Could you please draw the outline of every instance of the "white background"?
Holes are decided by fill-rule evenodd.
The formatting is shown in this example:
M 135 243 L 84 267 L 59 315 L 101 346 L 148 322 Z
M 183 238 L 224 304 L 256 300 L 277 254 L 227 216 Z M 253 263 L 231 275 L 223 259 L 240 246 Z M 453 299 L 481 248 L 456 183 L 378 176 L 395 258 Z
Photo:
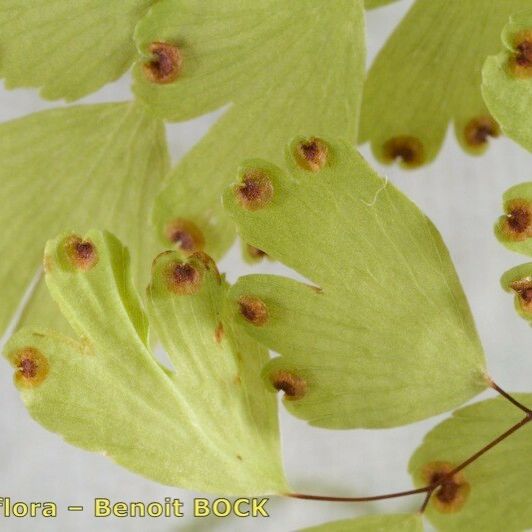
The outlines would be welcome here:
M 181 519 L 95 520 L 89 516 L 93 497 L 107 497 L 115 500 L 160 500 L 167 496 L 183 498 L 186 510 L 194 494 L 156 484 L 128 472 L 99 455 L 91 454 L 67 445 L 57 436 L 47 432 L 29 418 L 12 383 L 12 370 L 2 358 L 0 365 L 0 496 L 27 501 L 54 500 L 62 509 L 71 504 L 83 504 L 90 509 L 83 514 L 63 515 L 60 519 L 44 521 L 18 520 L 0 521 L 0 529 L 10 531 L 44 531 L 91 530 L 114 531 L 225 530 L 288 530 L 361 514 L 418 508 L 420 502 L 416 497 L 373 504 L 352 505 L 273 499 L 268 506 L 270 519 L 203 520 L 186 517 Z M 473 158 L 461 152 L 451 132 L 436 162 L 415 172 L 405 172 L 395 167 L 379 167 L 365 145 L 361 151 L 383 174 L 417 202 L 436 224 L 448 245 L 469 299 L 486 352 L 491 375 L 502 386 L 513 391 L 529 391 L 532 360 L 530 349 L 531 331 L 527 324 L 514 314 L 512 299 L 499 288 L 499 277 L 505 270 L 526 260 L 502 248 L 493 236 L 492 226 L 501 209 L 501 194 L 511 185 L 531 179 L 531 155 L 507 139 L 497 139 L 483 158 Z M 295 490 L 333 494 L 364 495 L 412 488 L 406 469 L 409 457 L 427 430 L 445 416 L 397 429 L 369 431 L 329 431 L 312 428 L 290 416 L 280 408 L 285 463 L 288 476 Z M 412 1 L 404 0 L 397 4 L 368 13 L 369 61 Z M 4 121 L 58 105 L 41 101 L 35 91 L 19 90 L 8 92 L 0 88 L 0 120 Z M 206 131 L 219 113 L 169 127 L 169 145 L 176 162 Z M 83 100 L 89 102 L 124 100 L 130 97 L 128 77 Z M 235 246 L 220 265 L 231 281 L 249 271 Z M 281 273 L 283 267 L 267 262 L 257 268 L 263 271 Z

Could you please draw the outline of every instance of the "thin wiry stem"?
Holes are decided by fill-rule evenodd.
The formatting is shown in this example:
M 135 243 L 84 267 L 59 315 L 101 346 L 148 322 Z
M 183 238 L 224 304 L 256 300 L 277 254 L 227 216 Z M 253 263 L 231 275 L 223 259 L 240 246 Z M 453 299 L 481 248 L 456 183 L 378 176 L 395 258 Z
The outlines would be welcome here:
M 493 381 L 490 378 L 489 382 L 491 387 L 496 391 L 503 397 L 513 404 L 515 406 L 521 410 L 528 414 L 532 412 L 532 410 L 527 407 L 521 403 L 504 390 Z
M 523 419 L 511 427 L 506 431 L 502 434 L 489 443 L 455 468 L 448 474 L 448 477 L 451 477 L 462 470 L 469 465 L 475 461 L 491 449 L 503 441 L 515 432 L 532 420 L 532 413 L 528 413 Z
M 429 489 L 421 507 L 419 511 L 420 513 L 424 513 L 427 507 L 432 495 L 434 491 L 434 489 L 430 488 Z
M 300 499 L 322 501 L 339 502 L 367 502 L 408 496 L 426 492 L 429 488 L 427 487 L 380 495 L 360 497 L 340 497 L 316 495 L 297 493 L 288 493 L 286 496 Z
M 503 441 L 515 432 L 532 420 L 532 412 L 529 412 L 522 420 L 515 424 L 502 434 L 493 440 L 442 477 L 438 482 L 428 486 L 428 490 L 427 495 L 419 511 L 423 513 L 427 506 L 434 491 L 447 480 L 450 479 L 469 465 L 474 462 L 491 449 Z
M 396 498 L 425 493 L 427 494 L 420 509 L 421 514 L 425 511 L 432 495 L 438 487 L 471 464 L 532 420 L 532 411 L 521 405 L 507 394 L 499 392 L 521 409 L 526 409 L 527 414 L 522 420 L 515 424 L 502 434 L 483 447 L 448 473 L 442 476 L 438 481 L 421 488 L 379 495 L 359 497 L 344 497 L 306 494 L 302 493 L 290 493 L 284 494 L 288 497 L 309 500 L 335 502 L 368 502 Z

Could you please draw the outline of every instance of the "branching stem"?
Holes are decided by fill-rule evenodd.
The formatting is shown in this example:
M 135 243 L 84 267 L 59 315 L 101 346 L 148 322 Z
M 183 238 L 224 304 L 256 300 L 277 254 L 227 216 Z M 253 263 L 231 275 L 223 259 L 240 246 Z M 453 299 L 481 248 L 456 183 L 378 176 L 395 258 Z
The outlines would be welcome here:
M 491 449 L 503 441 L 515 432 L 532 420 L 532 412 L 529 412 L 522 420 L 515 424 L 502 434 L 493 440 L 448 473 L 441 478 L 437 483 L 427 486 L 427 495 L 420 509 L 422 514 L 425 510 L 434 491 L 447 480 L 452 478 L 456 474 L 464 469 L 469 465 L 474 462 Z
M 317 495 L 298 493 L 287 493 L 286 496 L 293 498 L 318 501 L 341 502 L 366 502 L 382 500 L 402 497 L 424 493 L 426 493 L 423 503 L 420 509 L 420 513 L 424 512 L 428 504 L 433 493 L 446 481 L 464 469 L 483 455 L 517 431 L 532 420 L 532 410 L 522 404 L 490 380 L 490 384 L 492 388 L 518 408 L 526 413 L 526 416 L 507 430 L 464 461 L 447 474 L 441 477 L 438 481 L 424 487 L 410 490 L 379 495 L 360 497 L 344 497 Z

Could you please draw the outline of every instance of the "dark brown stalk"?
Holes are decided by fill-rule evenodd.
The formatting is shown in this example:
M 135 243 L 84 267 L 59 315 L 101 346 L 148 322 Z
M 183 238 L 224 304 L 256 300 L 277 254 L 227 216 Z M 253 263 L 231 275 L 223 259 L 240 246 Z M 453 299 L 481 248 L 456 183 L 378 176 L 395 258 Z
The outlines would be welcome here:
M 406 491 L 405 491 L 373 496 L 357 497 L 340 497 L 316 495 L 297 493 L 289 493 L 285 495 L 289 497 L 300 499 L 321 501 L 338 502 L 366 502 L 396 498 L 427 492 L 429 487 L 415 489 Z
M 494 381 L 490 380 L 490 386 L 502 396 L 518 408 L 528 414 L 532 411 L 530 409 L 518 401 L 508 393 L 498 386 Z

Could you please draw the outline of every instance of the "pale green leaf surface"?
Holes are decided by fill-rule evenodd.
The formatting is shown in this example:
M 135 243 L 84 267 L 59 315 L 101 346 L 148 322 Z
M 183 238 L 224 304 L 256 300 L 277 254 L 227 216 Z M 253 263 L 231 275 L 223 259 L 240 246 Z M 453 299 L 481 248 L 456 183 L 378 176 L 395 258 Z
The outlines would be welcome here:
M 47 99 L 63 98 L 69 101 L 81 98 L 120 77 L 133 63 L 135 56 L 135 47 L 133 36 L 135 26 L 155 0 L 123 0 L 119 2 L 100 0 L 0 0 L 0 78 L 5 78 L 6 88 L 27 87 L 41 88 L 41 96 Z
M 353 519 L 348 519 L 334 522 L 326 523 L 322 525 L 305 529 L 308 532 L 407 532 L 423 532 L 423 527 L 421 515 L 417 514 L 397 514 L 393 515 L 374 515 Z
M 238 339 L 222 310 L 227 287 L 220 277 L 213 262 L 202 256 L 192 256 L 186 264 L 200 277 L 195 293 L 179 294 L 171 290 L 171 269 L 184 264 L 174 252 L 161 254 L 155 261 L 149 293 L 149 319 L 173 362 L 172 372 L 162 367 L 150 352 L 148 337 L 148 321 L 132 283 L 128 252 L 113 235 L 91 230 L 82 240 L 90 245 L 97 260 L 85 272 L 76 267 L 68 250 L 69 235 L 64 235 L 48 243 L 46 253 L 48 287 L 78 336 L 78 341 L 48 330 L 22 330 L 11 339 L 6 348 L 6 355 L 17 368 L 17 354 L 31 348 L 37 349 L 47 361 L 49 370 L 42 382 L 28 386 L 18 372 L 22 397 L 31 415 L 46 428 L 60 434 L 69 442 L 84 449 L 101 452 L 133 471 L 161 483 L 191 489 L 230 495 L 278 493 L 287 490 L 281 465 L 276 402 L 261 383 L 259 369 L 268 359 L 268 352 L 250 339 Z M 219 323 L 224 325 L 224 334 L 219 332 Z
M 503 208 L 504 214 L 500 216 L 495 226 L 495 233 L 498 240 L 506 247 L 511 250 L 528 256 L 532 256 L 532 182 L 525 182 L 514 186 L 507 190 L 503 195 Z
M 156 252 L 157 246 L 149 221 L 154 196 L 159 189 L 168 170 L 168 159 L 163 124 L 145 113 L 142 107 L 127 103 L 75 107 L 46 111 L 0 125 L 0 181 L 3 187 L 0 202 L 0 246 L 7 259 L 0 263 L 0 282 L 2 286 L 2 305 L 0 309 L 0 332 L 6 328 L 29 283 L 38 270 L 46 240 L 64 230 L 84 231 L 93 226 L 114 231 L 132 249 L 134 278 L 143 285 L 147 284 L 149 260 Z M 45 326 L 57 326 L 59 315 L 44 287 L 38 287 L 23 316 L 22 322 Z
M 439 151 L 450 123 L 454 124 L 456 135 L 463 148 L 471 154 L 480 154 L 486 149 L 489 132 L 497 132 L 497 125 L 490 122 L 490 116 L 481 96 L 481 68 L 487 56 L 497 51 L 501 29 L 511 14 L 527 7 L 530 0 L 507 0 L 491 3 L 487 9 L 485 0 L 450 1 L 446 0 L 417 0 L 379 53 L 369 72 L 362 107 L 360 142 L 370 141 L 375 156 L 383 162 L 394 160 L 384 147 L 391 138 L 412 137 L 422 143 L 422 150 L 415 150 L 420 156 L 413 163 L 401 162 L 407 168 L 432 161 Z M 479 133 L 479 142 L 469 142 L 466 127 L 475 119 L 489 120 L 482 127 L 469 129 L 470 134 Z
M 529 321 L 532 321 L 532 263 L 525 263 L 509 270 L 501 277 L 501 284 L 504 290 L 508 291 L 514 295 L 514 305 L 517 312 L 520 316 Z
M 510 22 L 506 25 L 502 34 L 503 51 L 496 55 L 488 58 L 484 64 L 482 90 L 485 101 L 489 109 L 501 126 L 503 132 L 528 150 L 532 152 L 532 116 L 530 112 L 532 105 L 532 66 L 528 68 L 528 76 L 522 75 L 517 76 L 513 62 L 516 55 L 516 47 L 519 43 L 522 32 L 529 32 L 529 40 L 532 39 L 532 11 L 527 11 L 511 17 Z M 524 74 L 527 69 L 522 69 Z
M 372 9 L 386 5 L 393 2 L 398 0 L 365 0 L 364 3 L 366 9 Z
M 441 512 L 435 503 L 436 492 L 425 513 L 438 530 L 497 532 L 514 532 L 532 528 L 532 510 L 530 503 L 532 488 L 530 481 L 532 473 L 532 426 L 530 422 L 463 470 L 461 482 L 467 483 L 469 491 L 461 507 L 452 512 Z M 429 464 L 437 462 L 448 463 L 455 467 L 471 456 L 523 418 L 525 414 L 503 398 L 498 398 L 485 401 L 460 409 L 430 432 L 412 457 L 409 468 L 416 485 L 420 487 L 426 485 L 423 470 Z M 528 407 L 532 406 L 532 394 L 511 394 Z
M 286 141 L 298 134 L 336 135 L 355 141 L 365 62 L 364 17 L 361 0 L 339 0 L 325 5 L 321 0 L 302 0 L 295 3 L 282 0 L 270 0 L 252 3 L 233 0 L 206 5 L 198 0 L 163 0 L 153 7 L 136 29 L 137 44 L 143 57 L 135 69 L 135 92 L 156 114 L 172 120 L 181 120 L 207 112 L 228 103 L 233 104 L 207 134 L 180 162 L 170 175 L 170 182 L 160 195 L 155 207 L 155 222 L 163 242 L 168 244 L 167 225 L 176 219 L 185 219 L 194 223 L 204 235 L 206 251 L 217 257 L 227 250 L 234 239 L 234 227 L 221 207 L 219 199 L 222 190 L 230 181 L 240 161 L 255 155 L 279 162 Z M 183 56 L 182 71 L 173 83 L 157 84 L 147 80 L 143 67 L 149 59 L 149 44 L 162 41 L 178 44 Z
M 253 160 L 242 165 L 241 176 L 258 169 L 268 175 L 273 187 L 271 203 L 256 211 L 243 209 L 233 187 L 226 192 L 224 204 L 237 223 L 243 239 L 302 274 L 322 290 L 278 276 L 254 275 L 241 278 L 231 290 L 233 311 L 244 330 L 283 356 L 271 361 L 265 371 L 265 378 L 274 380 L 278 372 L 286 372 L 306 381 L 306 389 L 302 398 L 285 398 L 284 404 L 293 414 L 319 426 L 334 428 L 395 426 L 424 418 L 460 405 L 485 387 L 483 354 L 466 300 L 447 250 L 434 226 L 412 202 L 374 172 L 354 149 L 342 142 L 329 142 L 328 162 L 319 172 L 312 172 L 301 169 L 292 154 L 298 140 L 289 150 L 287 171 L 260 160 Z M 242 315 L 239 302 L 243 296 L 258 297 L 265 305 L 269 318 L 258 327 Z

